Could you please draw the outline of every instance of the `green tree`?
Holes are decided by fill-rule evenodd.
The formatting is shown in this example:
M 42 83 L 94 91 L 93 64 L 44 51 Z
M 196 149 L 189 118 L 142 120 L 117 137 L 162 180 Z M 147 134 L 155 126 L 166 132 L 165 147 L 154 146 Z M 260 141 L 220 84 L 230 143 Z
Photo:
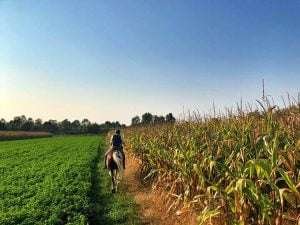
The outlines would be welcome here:
M 156 124 L 160 124 L 165 122 L 165 120 L 164 116 L 160 116 L 154 115 L 153 120 L 154 123 Z
M 22 125 L 28 120 L 26 118 L 23 114 L 22 116 L 18 116 L 14 117 L 14 119 L 10 121 L 9 126 L 10 129 L 15 130 L 21 130 Z
M 7 124 L 5 120 L 5 119 L 2 118 L 0 121 L 0 130 L 6 130 L 7 128 Z
M 43 128 L 43 124 L 42 120 L 38 118 L 38 119 L 35 120 L 34 125 L 34 130 L 36 130 L 41 131 Z
M 67 119 L 63 120 L 60 124 L 60 126 L 61 130 L 65 133 L 69 133 L 71 129 L 71 122 Z
M 136 126 L 136 125 L 140 124 L 141 120 L 139 116 L 136 116 L 131 119 L 131 124 L 132 126 Z
M 145 112 L 142 116 L 142 123 L 144 124 L 148 124 L 152 123 L 153 119 L 153 115 L 151 113 L 147 112 L 146 114 Z
M 30 131 L 34 129 L 34 122 L 32 118 L 27 118 L 29 119 L 25 121 L 21 126 L 21 130 L 28 131 Z
M 172 113 L 168 113 L 166 116 L 166 119 L 165 119 L 167 123 L 174 123 L 176 120 Z
M 77 134 L 81 132 L 81 124 L 79 120 L 74 120 L 71 124 L 71 133 Z
M 89 124 L 87 128 L 87 132 L 89 133 L 93 133 L 96 134 L 100 132 L 101 130 L 100 124 L 99 126 L 97 123 L 91 123 L 93 124 Z
M 86 118 L 82 120 L 81 124 L 81 128 L 83 133 L 86 133 L 88 129 L 87 130 L 88 126 L 92 123 Z
M 43 130 L 46 131 L 53 133 L 55 133 L 59 132 L 59 128 L 58 124 L 56 120 L 51 120 L 50 118 L 50 120 L 43 123 Z

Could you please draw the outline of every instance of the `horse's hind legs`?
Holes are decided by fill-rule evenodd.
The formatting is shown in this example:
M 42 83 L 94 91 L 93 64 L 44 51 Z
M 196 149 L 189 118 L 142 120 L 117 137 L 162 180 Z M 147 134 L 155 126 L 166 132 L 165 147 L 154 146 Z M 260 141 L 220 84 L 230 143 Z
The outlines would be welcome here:
M 112 193 L 116 193 L 116 188 L 115 177 L 114 172 L 115 171 L 111 170 L 111 174 L 112 184 Z

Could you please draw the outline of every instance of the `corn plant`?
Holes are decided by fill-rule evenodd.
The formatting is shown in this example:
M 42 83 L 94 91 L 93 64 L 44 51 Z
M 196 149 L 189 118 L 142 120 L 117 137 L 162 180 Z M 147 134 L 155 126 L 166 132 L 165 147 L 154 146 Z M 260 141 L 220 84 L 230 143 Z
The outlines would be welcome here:
M 152 181 L 154 185 L 164 188 L 168 193 L 173 202 L 169 201 L 171 208 L 182 205 L 189 205 L 199 212 L 199 223 L 204 224 L 219 217 L 225 218 L 226 224 L 256 224 L 260 225 L 271 224 L 281 225 L 288 218 L 300 213 L 300 105 L 292 105 L 288 108 L 277 110 L 261 103 L 264 111 L 252 113 L 241 113 L 237 115 L 229 114 L 223 117 L 206 118 L 179 122 L 172 124 L 134 127 L 126 130 L 126 141 L 131 152 L 142 160 L 142 172 L 144 179 Z

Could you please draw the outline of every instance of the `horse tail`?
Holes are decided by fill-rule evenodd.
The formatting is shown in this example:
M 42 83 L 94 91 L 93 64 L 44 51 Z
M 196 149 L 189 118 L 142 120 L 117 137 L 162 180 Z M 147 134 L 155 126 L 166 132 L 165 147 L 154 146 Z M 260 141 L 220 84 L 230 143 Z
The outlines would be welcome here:
M 114 161 L 117 165 L 119 171 L 122 175 L 124 169 L 123 166 L 123 157 L 121 153 L 116 151 L 114 151 L 112 155 Z

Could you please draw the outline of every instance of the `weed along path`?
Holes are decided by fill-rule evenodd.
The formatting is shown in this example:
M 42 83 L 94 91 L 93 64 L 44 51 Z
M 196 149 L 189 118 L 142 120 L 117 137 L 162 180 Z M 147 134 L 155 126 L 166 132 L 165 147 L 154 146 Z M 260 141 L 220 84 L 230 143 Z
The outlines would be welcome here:
M 103 156 L 106 148 L 104 144 L 100 143 L 98 154 L 93 166 L 92 167 L 92 190 L 90 194 L 91 204 L 91 209 L 89 217 L 89 225 L 137 225 L 141 224 L 139 219 L 138 212 L 138 208 L 134 201 L 133 197 L 121 186 L 116 194 L 111 194 L 111 180 L 107 170 L 104 167 Z

